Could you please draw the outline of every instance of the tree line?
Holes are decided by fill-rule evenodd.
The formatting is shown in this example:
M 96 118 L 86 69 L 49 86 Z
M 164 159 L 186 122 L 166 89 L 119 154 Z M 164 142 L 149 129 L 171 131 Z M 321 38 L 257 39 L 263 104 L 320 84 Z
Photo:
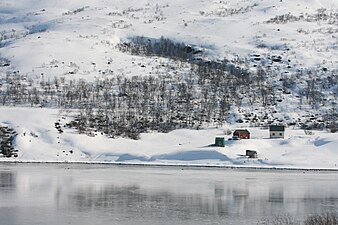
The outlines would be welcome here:
M 338 126 L 333 120 L 337 117 L 337 111 L 333 103 L 337 102 L 338 85 L 338 78 L 333 74 L 315 71 L 304 71 L 287 75 L 281 75 L 281 71 L 258 65 L 254 70 L 250 70 L 250 66 L 247 61 L 238 59 L 232 61 L 224 60 L 218 61 L 192 60 L 201 53 L 199 49 L 163 38 L 156 41 L 140 37 L 131 43 L 122 43 L 119 47 L 121 51 L 126 51 L 132 54 L 150 56 L 155 55 L 172 59 L 171 64 L 182 62 L 188 63 L 191 67 L 189 72 L 177 71 L 176 75 L 169 72 L 160 73 L 153 76 L 139 76 L 127 77 L 119 75 L 93 81 L 77 80 L 66 80 L 64 77 L 37 81 L 28 78 L 18 73 L 9 74 L 0 80 L 0 104 L 16 106 L 21 105 L 35 107 L 50 107 L 64 109 L 79 109 L 78 116 L 68 126 L 78 129 L 80 133 L 86 133 L 91 135 L 95 132 L 100 132 L 110 137 L 123 136 L 137 139 L 140 133 L 151 131 L 167 132 L 179 128 L 201 129 L 206 125 L 221 126 L 234 106 L 238 108 L 249 105 L 259 107 L 263 107 L 267 114 L 276 112 L 279 103 L 292 94 L 298 96 L 300 108 L 307 105 L 314 109 L 332 104 L 332 110 L 326 118 L 331 118 L 330 126 Z M 254 122 L 273 123 L 265 117 L 259 118 L 255 115 Z M 329 126 L 323 121 L 321 126 Z

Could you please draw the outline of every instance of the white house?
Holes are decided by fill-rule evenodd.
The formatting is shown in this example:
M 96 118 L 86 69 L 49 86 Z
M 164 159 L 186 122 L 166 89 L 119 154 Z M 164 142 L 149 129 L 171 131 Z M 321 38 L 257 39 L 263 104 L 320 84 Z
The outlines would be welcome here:
M 284 138 L 285 130 L 285 126 L 277 125 L 270 125 L 269 129 L 270 133 L 270 138 Z

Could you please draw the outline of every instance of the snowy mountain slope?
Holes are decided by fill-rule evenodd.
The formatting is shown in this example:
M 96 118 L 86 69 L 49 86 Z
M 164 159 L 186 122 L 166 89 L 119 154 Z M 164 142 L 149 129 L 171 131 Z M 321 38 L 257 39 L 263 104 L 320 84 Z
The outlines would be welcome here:
M 75 68 L 80 76 L 90 78 L 101 75 L 98 71 L 110 70 L 136 74 L 139 68 L 133 68 L 131 56 L 121 54 L 114 49 L 114 45 L 122 39 L 134 36 L 143 36 L 157 38 L 162 36 L 187 43 L 210 48 L 208 57 L 223 59 L 238 56 L 243 58 L 253 53 L 264 55 L 278 54 L 291 61 L 291 63 L 300 67 L 325 66 L 334 70 L 337 60 L 337 44 L 338 4 L 335 0 L 317 1 L 307 1 L 303 0 L 289 1 L 254 1 L 250 0 L 236 1 L 134 1 L 106 1 L 100 0 L 83 2 L 79 1 L 15 1 L 1 1 L 0 19 L 2 38 L 0 52 L 1 56 L 11 61 L 12 70 L 20 70 L 22 74 L 38 78 L 42 72 L 48 77 L 63 76 Z M 282 15 L 302 16 L 301 20 L 282 23 L 271 23 L 271 19 Z M 139 71 L 147 75 L 151 71 Z M 318 19 L 308 19 L 319 15 Z M 325 12 L 317 11 L 326 8 Z M 106 63 L 112 61 L 110 65 Z
M 105 0 L 75 1 L 2 0 L 0 4 L 0 85 L 1 103 L 5 105 L 76 108 L 91 108 L 93 102 L 87 102 L 82 99 L 98 99 L 105 103 L 96 108 L 104 108 L 112 120 L 123 117 L 121 121 L 133 121 L 127 115 L 137 121 L 126 125 L 132 128 L 147 121 L 169 121 L 173 127 L 178 125 L 172 122 L 178 120 L 181 127 L 188 123 L 194 128 L 222 126 L 224 119 L 235 126 L 265 126 L 271 123 L 282 123 L 291 127 L 316 128 L 323 129 L 336 122 L 338 89 L 337 68 L 338 62 L 338 2 L 334 0 L 248 0 L 208 1 L 204 0 L 144 1 L 111 1 Z M 285 141 L 252 140 L 228 146 L 228 153 L 206 147 L 220 130 L 184 131 L 179 130 L 166 134 L 140 134 L 141 141 L 125 139 L 108 139 L 108 134 L 91 138 L 70 129 L 60 137 L 54 125 L 60 118 L 55 109 L 36 109 L 2 108 L 0 123 L 12 125 L 19 134 L 16 144 L 23 154 L 19 154 L 20 160 L 82 161 L 125 161 L 162 162 L 180 160 L 222 160 L 232 165 L 248 163 L 237 156 L 245 147 L 259 148 L 262 161 L 252 162 L 260 164 L 309 167 L 333 167 L 336 158 L 334 148 L 336 141 L 334 134 L 324 133 L 315 137 L 290 137 Z M 182 59 L 152 53 L 131 54 L 131 51 L 121 51 L 120 45 L 130 47 L 135 37 L 144 37 L 145 41 L 151 43 L 161 41 L 163 37 L 186 46 L 186 51 L 193 51 L 193 57 Z M 224 61 L 228 70 L 223 71 L 208 69 L 219 66 Z M 17 124 L 16 118 L 23 118 L 26 112 L 30 119 L 22 124 Z M 152 96 L 147 96 L 149 81 L 155 90 Z M 213 84 L 220 74 L 226 78 L 218 85 Z M 110 111 L 111 102 L 123 105 Z M 157 119 L 154 108 L 159 109 L 162 117 Z M 144 96 L 145 107 L 140 102 L 138 96 Z M 75 101 L 71 95 L 75 93 L 81 93 Z M 96 127 L 90 128 L 87 134 L 92 135 Z M 148 75 L 154 75 L 158 80 L 147 79 Z M 36 146 L 50 150 L 41 152 Z M 270 149 L 276 147 L 276 153 L 269 153 Z M 92 92 L 98 88 L 101 92 L 96 95 Z M 216 76 L 215 80 L 209 79 L 210 74 Z M 309 157 L 305 147 L 313 153 Z M 310 157 L 309 164 L 302 159 Z M 74 117 L 67 119 L 71 120 L 79 114 L 74 111 Z M 259 129 L 255 127 L 255 132 L 260 133 Z M 197 74 L 201 77 L 189 77 Z M 89 94 L 83 90 L 91 90 Z M 87 109 L 88 114 L 94 113 Z M 101 84 L 98 80 L 107 82 Z M 324 161 L 318 162 L 319 157 Z

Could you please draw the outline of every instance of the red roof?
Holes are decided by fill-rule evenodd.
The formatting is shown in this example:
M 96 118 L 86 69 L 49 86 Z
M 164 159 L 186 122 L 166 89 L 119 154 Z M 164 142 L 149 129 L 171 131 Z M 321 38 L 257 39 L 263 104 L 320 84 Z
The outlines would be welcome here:
M 233 132 L 235 133 L 236 132 L 243 134 L 250 134 L 250 132 L 246 129 L 237 129 Z

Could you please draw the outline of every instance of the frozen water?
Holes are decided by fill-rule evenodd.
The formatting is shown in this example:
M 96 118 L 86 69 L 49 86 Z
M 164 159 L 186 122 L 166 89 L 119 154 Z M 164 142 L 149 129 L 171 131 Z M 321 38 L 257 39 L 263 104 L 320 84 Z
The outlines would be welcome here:
M 47 164 L 0 164 L 0 220 L 2 225 L 77 224 L 87 225 L 114 224 L 249 224 L 255 224 L 265 218 L 270 218 L 274 215 L 281 215 L 288 214 L 300 220 L 310 214 L 315 214 L 323 212 L 338 212 L 338 194 L 336 190 L 338 186 L 338 174 L 325 172 L 287 171 L 274 172 L 258 170 L 214 169 L 191 169 L 176 167 L 145 167 L 127 166 Z

